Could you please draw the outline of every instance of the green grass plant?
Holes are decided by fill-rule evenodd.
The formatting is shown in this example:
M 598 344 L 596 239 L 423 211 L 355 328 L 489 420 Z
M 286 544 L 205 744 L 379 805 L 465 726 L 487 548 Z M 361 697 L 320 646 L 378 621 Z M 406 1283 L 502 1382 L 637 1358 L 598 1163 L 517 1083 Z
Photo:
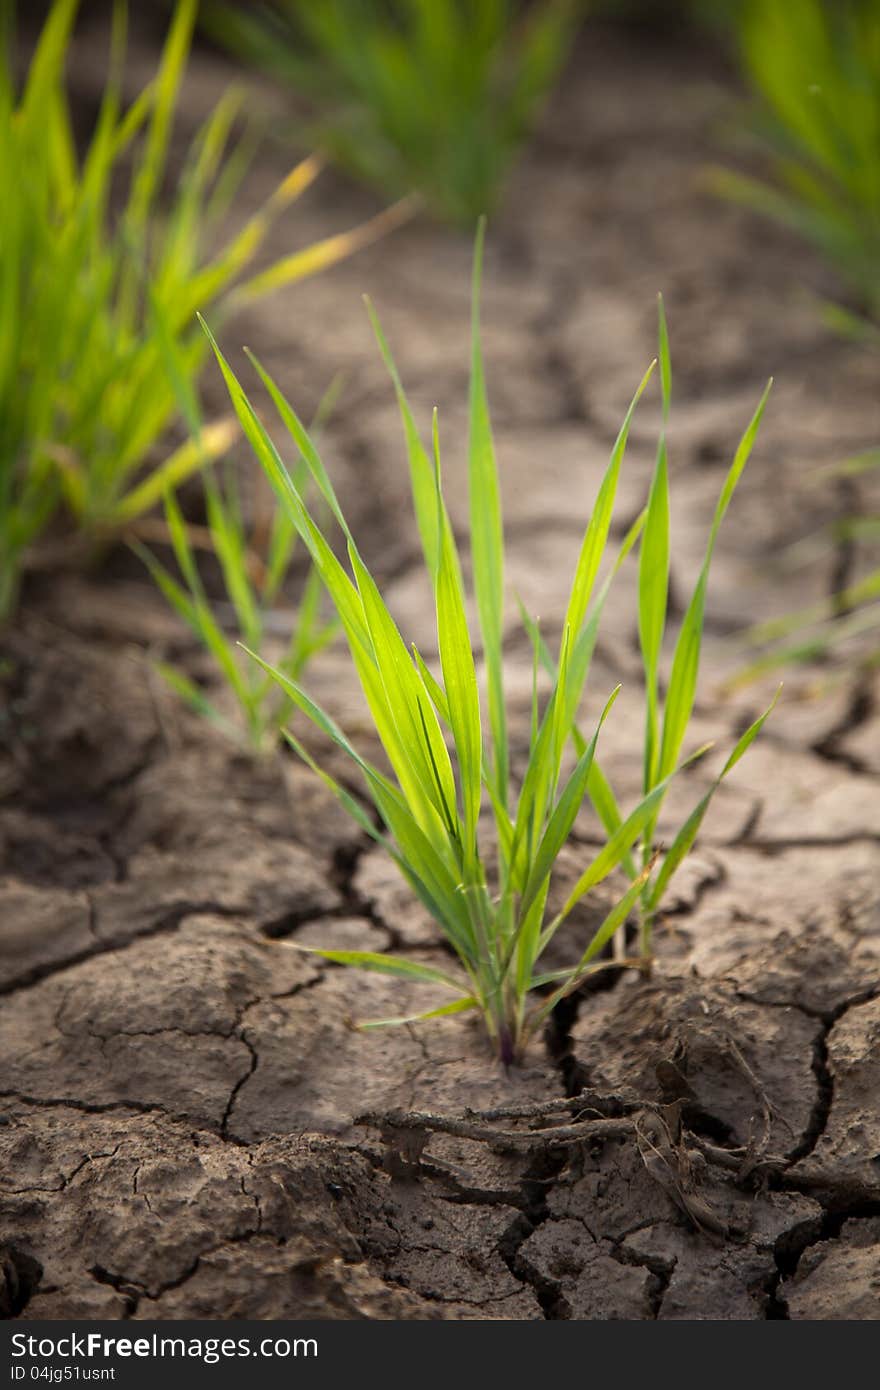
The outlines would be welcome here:
M 773 164 L 771 183 L 725 170 L 713 175 L 720 191 L 795 229 L 834 266 L 848 292 L 846 302 L 822 304 L 827 324 L 876 351 L 880 345 L 880 7 L 875 0 L 742 0 L 733 10 L 744 71 L 757 98 L 757 133 Z M 880 629 L 880 570 L 874 570 L 829 598 L 748 630 L 744 638 L 755 654 L 732 684 L 743 684 L 784 665 L 834 661 L 842 652 L 871 667 L 879 657 L 875 636 Z M 858 516 L 836 522 L 830 543 L 870 544 L 878 537 L 878 518 Z M 876 448 L 836 467 L 841 477 L 878 466 Z
M 107 83 L 91 136 L 82 155 L 77 148 L 64 77 L 78 0 L 54 0 L 34 51 L 21 93 L 17 92 L 12 69 L 12 8 L 5 4 L 0 15 L 0 465 L 0 620 L 14 608 L 25 556 L 53 524 L 88 548 L 132 524 L 184 478 L 230 445 L 232 421 L 216 421 L 174 449 L 167 434 L 175 419 L 181 389 L 191 394 L 207 348 L 194 316 L 199 307 L 220 315 L 331 264 L 385 228 L 387 218 L 327 239 L 254 273 L 252 264 L 274 219 L 313 181 L 321 165 L 314 157 L 299 164 L 236 234 L 217 250 L 218 228 L 247 165 L 253 145 L 249 135 L 234 137 L 243 99 L 235 90 L 225 95 L 199 130 L 173 197 L 167 198 L 169 143 L 197 10 L 197 0 L 178 0 L 155 77 L 127 107 L 121 97 L 126 10 L 115 7 Z
M 251 359 L 342 538 L 348 564 L 339 559 L 332 543 L 212 337 L 214 349 L 243 429 L 308 552 L 337 612 L 370 714 L 387 760 L 387 771 L 362 755 L 328 713 L 291 677 L 259 660 L 302 714 L 352 761 L 382 828 L 348 788 L 322 768 L 300 738 L 289 730 L 286 737 L 370 837 L 382 844 L 443 933 L 455 959 L 448 969 L 380 952 L 319 950 L 329 960 L 435 985 L 452 996 L 417 1018 L 479 1010 L 502 1062 L 515 1061 L 558 1002 L 604 965 L 603 953 L 634 913 L 642 916 L 638 964 L 650 961 L 651 928 L 664 892 L 696 836 L 715 788 L 742 757 L 762 727 L 769 710 L 748 728 L 664 854 L 653 840 L 665 794 L 678 768 L 694 700 L 708 569 L 717 532 L 748 456 L 764 403 L 751 421 L 725 481 L 699 577 L 678 637 L 664 699 L 660 695 L 660 659 L 668 606 L 669 513 L 665 429 L 671 386 L 667 336 L 661 310 L 660 363 L 664 423 L 649 500 L 613 558 L 607 555 L 617 487 L 633 414 L 654 370 L 648 369 L 626 414 L 586 527 L 556 654 L 544 647 L 533 624 L 535 670 L 545 658 L 552 674 L 550 694 L 540 702 L 535 679 L 528 759 L 523 769 L 512 766 L 503 654 L 505 548 L 498 479 L 480 341 L 479 310 L 483 232 L 480 226 L 474 264 L 469 444 L 470 558 L 480 638 L 468 623 L 462 563 L 444 499 L 437 411 L 429 446 L 423 442 L 378 320 L 370 308 L 376 336 L 397 393 L 406 441 L 415 516 L 435 605 L 439 668 L 432 671 L 416 647 L 407 647 L 349 527 L 320 454 L 296 413 L 255 358 Z M 617 691 L 610 692 L 594 725 L 583 739 L 575 730 L 603 608 L 615 572 L 639 546 L 639 620 L 646 679 L 645 731 L 644 787 L 635 804 L 622 811 L 598 762 L 601 729 L 613 712 Z M 565 968 L 547 968 L 541 958 L 578 903 L 618 869 L 630 877 L 583 952 Z M 591 794 L 607 833 L 601 849 L 584 853 L 585 866 L 557 912 L 548 911 L 548 895 L 559 856 L 585 800 Z M 475 652 L 481 646 L 486 677 L 482 699 Z
M 395 195 L 418 191 L 434 214 L 468 226 L 495 205 L 507 168 L 564 60 L 579 7 L 575 0 L 535 0 L 526 6 L 502 0 L 321 0 L 267 0 L 248 6 L 214 3 L 206 11 L 211 29 L 238 55 L 244 55 L 303 95 L 314 111 L 314 139 L 331 158 L 367 181 Z
M 637 840 L 619 862 L 633 883 L 647 873 L 655 853 L 655 834 L 666 788 L 678 764 L 696 698 L 708 580 L 715 544 L 726 513 L 755 442 L 772 383 L 768 384 L 737 447 L 716 506 L 699 574 L 676 637 L 668 679 L 662 680 L 661 661 L 669 620 L 669 576 L 672 545 L 667 430 L 671 404 L 672 376 L 668 334 L 663 304 L 660 299 L 658 346 L 662 403 L 662 423 L 657 446 L 655 467 L 646 508 L 636 525 L 641 528 L 638 581 L 638 633 L 644 675 L 645 707 L 642 792 L 647 802 L 654 798 L 654 807 Z M 672 877 L 692 847 L 716 789 L 737 763 L 770 712 L 769 708 L 736 746 L 721 771 L 675 835 L 655 873 L 646 881 L 637 903 L 641 956 L 649 958 L 653 925 Z M 587 782 L 587 792 L 611 842 L 626 822 L 617 797 L 595 758 Z M 559 669 L 537 630 L 537 626 L 524 617 L 543 665 L 554 677 Z M 599 605 L 585 631 L 591 652 L 601 609 Z M 576 749 L 581 757 L 588 743 L 576 726 L 572 732 Z M 623 933 L 616 942 L 618 956 L 622 955 Z
M 244 656 L 243 647 L 263 657 L 272 631 L 272 616 L 290 571 L 298 534 L 280 509 L 274 508 L 264 555 L 260 553 L 251 529 L 245 524 L 234 473 L 228 469 L 223 484 L 207 473 L 204 479 L 209 549 L 218 560 L 232 624 L 219 621 L 202 579 L 192 535 L 173 493 L 164 499 L 168 534 L 183 583 L 139 541 L 131 542 L 171 607 L 193 631 L 232 690 L 240 712 L 240 723 L 232 722 L 194 681 L 180 669 L 165 662 L 155 663 L 159 673 L 188 706 L 259 755 L 277 745 L 279 729 L 291 715 L 295 704 L 254 661 Z M 290 640 L 277 666 L 283 677 L 299 681 L 309 659 L 332 639 L 338 627 L 321 619 L 322 586 L 316 569 L 309 567 Z M 303 488 L 307 481 L 301 469 L 295 476 Z
M 768 182 L 727 171 L 717 174 L 717 186 L 725 193 L 790 226 L 812 243 L 838 271 L 853 299 L 853 313 L 831 312 L 835 323 L 861 332 L 860 315 L 875 323 L 880 319 L 880 7 L 875 0 L 745 0 L 734 10 L 744 71 L 758 99 L 758 134 L 772 161 L 773 179 Z
M 129 545 L 142 560 L 168 603 L 193 632 L 234 695 L 240 718 L 232 721 L 184 671 L 163 661 L 154 663 L 160 675 L 190 708 L 258 755 L 276 748 L 281 730 L 295 706 L 274 680 L 243 652 L 244 647 L 265 659 L 272 636 L 280 600 L 288 587 L 299 537 L 286 511 L 275 505 L 267 512 L 257 504 L 249 521 L 245 519 L 236 469 L 228 463 L 222 470 L 207 468 L 203 474 L 206 526 L 198 529 L 186 522 L 175 494 L 169 491 L 164 502 L 166 531 L 177 566 L 177 577 L 137 538 Z M 309 659 L 330 642 L 338 630 L 337 623 L 324 621 L 321 612 L 323 590 L 317 570 L 309 564 L 298 603 L 293 630 L 277 666 L 284 677 L 298 682 Z M 219 570 L 230 618 L 223 622 L 200 574 L 199 552 L 211 554 Z M 339 383 L 333 384 L 322 402 L 312 429 L 316 429 L 332 408 Z M 302 459 L 293 471 L 294 483 L 301 492 L 308 489 L 308 469 Z M 200 421 L 192 421 L 192 437 L 199 438 Z

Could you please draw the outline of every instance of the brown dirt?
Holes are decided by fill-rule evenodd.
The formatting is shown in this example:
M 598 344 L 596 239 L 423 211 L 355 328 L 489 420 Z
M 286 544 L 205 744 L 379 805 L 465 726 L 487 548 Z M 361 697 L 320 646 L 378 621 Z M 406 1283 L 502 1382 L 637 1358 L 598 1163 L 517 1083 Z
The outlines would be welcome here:
M 124 556 L 108 575 L 34 583 L 16 630 L 4 638 L 0 735 L 0 1223 L 0 1309 L 31 1318 L 874 1318 L 880 1309 L 880 723 L 876 687 L 844 684 L 824 700 L 809 699 L 817 672 L 794 677 L 769 731 L 719 797 L 660 928 L 654 979 L 619 979 L 575 1002 L 520 1072 L 501 1074 L 475 1028 L 453 1020 L 420 1030 L 353 1032 L 349 1020 L 417 1008 L 423 990 L 312 963 L 285 943 L 390 946 L 430 960 L 444 951 L 434 928 L 309 774 L 288 758 L 256 763 L 183 714 L 150 676 L 148 656 L 161 652 L 203 673 L 205 664 Z M 770 370 L 779 378 L 760 445 L 721 539 L 711 588 L 708 651 L 694 738 L 729 742 L 765 692 L 719 702 L 717 684 L 736 659 L 724 638 L 731 627 L 829 591 L 836 557 L 792 573 L 782 546 L 829 521 L 839 500 L 809 479 L 809 469 L 880 436 L 875 363 L 823 331 L 801 291 L 823 274 L 789 238 L 708 197 L 698 184 L 731 92 L 712 55 L 692 47 L 650 47 L 597 28 L 560 92 L 492 230 L 486 275 L 485 334 L 515 585 L 553 632 L 589 501 L 624 405 L 653 349 L 653 292 L 665 290 L 675 360 L 673 585 L 680 596 L 696 572 L 723 464 Z M 470 246 L 467 238 L 419 224 L 237 326 L 307 413 L 340 365 L 350 376 L 326 444 L 345 504 L 407 632 L 430 651 L 431 631 L 405 507 L 405 470 L 396 415 L 357 297 L 370 290 L 421 411 L 439 401 L 454 519 L 465 520 L 462 455 Z M 633 581 L 622 573 L 610 606 L 586 717 L 618 679 L 626 686 L 607 730 L 606 766 L 627 794 L 638 787 Z M 365 1111 L 457 1115 L 512 1105 L 537 1107 L 531 1119 L 484 1120 L 519 1137 L 503 1141 L 415 1127 L 408 1147 L 355 1120 Z M 369 199 L 328 177 L 279 234 L 299 243 L 370 211 Z M 309 674 L 314 690 L 362 740 L 362 715 L 340 653 L 329 651 Z M 611 1128 L 562 1142 L 555 1102 L 588 1086 L 605 1100 Z M 651 466 L 652 406 L 638 420 L 622 483 L 622 513 L 636 510 Z M 526 644 L 510 630 L 511 692 L 521 747 L 530 692 Z M 197 56 L 189 96 L 194 119 L 229 77 L 220 59 Z M 563 867 L 571 875 L 596 829 L 585 815 Z M 251 174 L 266 189 L 284 166 L 270 150 Z M 573 953 L 594 917 L 589 909 L 561 945 Z M 712 772 L 701 768 L 682 781 L 685 806 Z M 595 1102 L 584 1099 L 567 1119 L 588 1124 Z M 98 77 L 85 63 L 78 71 L 85 96 Z

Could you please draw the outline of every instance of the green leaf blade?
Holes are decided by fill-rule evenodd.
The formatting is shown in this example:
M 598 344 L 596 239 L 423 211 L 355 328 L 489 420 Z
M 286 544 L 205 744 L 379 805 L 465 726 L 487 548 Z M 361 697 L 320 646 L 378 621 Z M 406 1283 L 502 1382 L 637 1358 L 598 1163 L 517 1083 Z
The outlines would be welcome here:
M 488 676 L 489 719 L 492 736 L 492 773 L 496 796 L 501 805 L 507 806 L 509 771 L 509 754 L 502 657 L 504 571 L 504 546 L 500 494 L 483 365 L 480 329 L 480 305 L 485 219 L 480 219 L 473 261 L 471 374 L 469 413 L 469 484 L 471 539 L 475 591 Z

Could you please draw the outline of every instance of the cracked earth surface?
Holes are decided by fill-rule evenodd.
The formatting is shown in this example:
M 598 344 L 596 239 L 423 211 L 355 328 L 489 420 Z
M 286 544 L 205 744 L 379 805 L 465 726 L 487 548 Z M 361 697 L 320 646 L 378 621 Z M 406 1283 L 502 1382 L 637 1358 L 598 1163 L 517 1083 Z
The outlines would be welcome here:
M 517 1072 L 501 1074 L 474 1026 L 451 1020 L 418 1030 L 354 1032 L 350 1020 L 413 1011 L 431 1001 L 423 987 L 340 971 L 290 950 L 290 942 L 401 951 L 442 961 L 439 935 L 390 868 L 301 766 L 286 757 L 255 763 L 182 713 L 151 678 L 148 658 L 160 654 L 209 677 L 203 661 L 125 557 L 114 557 L 109 575 L 34 584 L 18 627 L 3 639 L 0 795 L 0 1312 L 30 1318 L 878 1318 L 880 1308 L 880 691 L 863 677 L 811 699 L 820 671 L 794 675 L 766 734 L 721 790 L 659 926 L 653 979 L 615 978 L 577 1000 Z M 696 573 L 723 466 L 770 370 L 778 381 L 758 448 L 718 544 L 694 746 L 712 737 L 722 751 L 765 698 L 760 686 L 722 702 L 717 688 L 739 659 L 727 636 L 738 626 L 820 597 L 863 562 L 857 553 L 828 556 L 792 573 L 783 548 L 830 520 L 837 500 L 810 479 L 811 469 L 880 437 L 875 364 L 825 333 L 800 291 L 822 275 L 788 238 L 703 195 L 697 183 L 731 92 L 711 53 L 643 46 L 597 27 L 562 87 L 491 231 L 484 302 L 485 341 L 515 588 L 554 634 L 590 500 L 627 399 L 652 349 L 653 293 L 665 290 L 673 344 L 673 592 L 681 598 Z M 463 465 L 469 242 L 416 223 L 240 327 L 306 414 L 340 366 L 349 376 L 325 449 L 346 508 L 406 632 L 430 654 L 431 622 L 414 555 L 398 419 L 358 305 L 363 289 L 374 298 L 420 412 L 439 401 L 453 522 L 465 523 Z M 500 1146 L 432 1131 L 414 1169 L 357 1119 L 366 1111 L 458 1112 L 554 1103 L 587 1087 L 677 1109 L 690 1137 L 701 1223 L 627 1133 L 565 1146 Z M 626 795 L 638 790 L 640 716 L 632 575 L 623 570 L 611 594 L 585 718 L 620 680 L 624 687 L 604 734 L 605 769 Z M 366 198 L 328 179 L 295 215 L 292 234 L 304 241 L 370 211 Z M 363 745 L 370 737 L 341 653 L 330 650 L 309 671 L 310 686 Z M 620 528 L 640 507 L 651 466 L 655 405 L 638 415 L 621 485 Z M 531 683 L 527 647 L 511 622 L 508 643 L 514 748 L 525 748 Z M 229 79 L 219 59 L 196 55 L 190 97 L 195 117 Z M 670 798 L 661 837 L 709 784 L 711 760 L 681 779 Z M 561 861 L 559 892 L 574 879 L 597 831 L 585 812 Z M 575 913 L 556 964 L 573 957 L 602 912 L 601 901 Z M 773 1161 L 750 1171 L 728 1160 L 760 1132 Z M 267 188 L 282 168 L 270 149 L 251 176 Z

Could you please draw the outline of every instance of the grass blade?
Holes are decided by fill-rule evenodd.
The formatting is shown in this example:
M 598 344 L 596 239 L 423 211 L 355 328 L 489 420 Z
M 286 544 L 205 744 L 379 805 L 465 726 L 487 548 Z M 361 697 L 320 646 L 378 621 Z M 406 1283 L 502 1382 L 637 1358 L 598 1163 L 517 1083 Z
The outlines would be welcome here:
M 646 719 L 643 788 L 646 794 L 656 783 L 659 763 L 658 670 L 667 612 L 670 544 L 668 471 L 665 424 L 658 445 L 656 465 L 650 491 L 639 557 L 639 601 L 638 624 L 646 687 Z M 670 378 L 668 343 L 665 334 L 665 318 L 660 300 L 660 359 L 664 422 L 668 412 L 668 389 Z
M 365 303 L 376 340 L 394 387 L 403 424 L 409 465 L 411 488 L 417 524 L 428 574 L 435 580 L 439 565 L 439 543 L 435 477 L 429 456 L 421 441 L 398 371 L 377 315 L 369 298 L 365 298 Z
M 496 797 L 506 809 L 508 797 L 509 758 L 502 661 L 503 594 L 504 580 L 503 537 L 499 487 L 483 366 L 480 330 L 480 297 L 485 226 L 485 219 L 481 219 L 478 228 L 473 265 L 471 374 L 469 416 L 469 479 L 471 542 L 475 592 L 488 674 L 488 698 L 492 748 L 491 768 Z
M 612 693 L 603 710 L 592 738 L 572 773 L 554 809 L 532 863 L 531 871 L 522 896 L 521 911 L 527 913 L 541 888 L 547 880 L 563 846 L 567 841 L 577 815 L 585 797 L 599 734 L 621 688 L 619 685 Z
M 436 594 L 438 643 L 450 723 L 457 753 L 464 817 L 464 868 L 466 883 L 479 882 L 477 867 L 477 828 L 481 799 L 482 749 L 479 695 L 471 641 L 466 618 L 460 566 L 452 530 L 442 496 L 437 414 L 435 409 L 433 424 L 434 459 L 436 479 L 435 503 L 440 541 Z
M 423 982 L 440 984 L 457 992 L 462 990 L 461 982 L 437 969 L 409 959 L 381 953 L 341 950 L 332 950 L 295 944 L 296 949 L 319 957 L 333 963 L 347 965 L 374 972 L 393 975 Z
M 703 564 L 676 643 L 665 706 L 658 775 L 663 778 L 671 771 L 677 760 L 693 709 L 699 667 L 706 591 L 713 552 L 718 533 L 734 491 L 751 453 L 772 384 L 772 380 L 767 386 L 737 449 L 716 507 Z
M 646 903 L 647 912 L 655 912 L 660 903 L 673 876 L 693 846 L 706 813 L 716 790 L 727 775 L 739 761 L 757 737 L 775 707 L 782 690 L 780 685 L 769 706 L 758 719 L 753 722 L 737 742 L 718 777 L 679 830 L 663 861 Z
M 481 1007 L 481 1002 L 472 995 L 467 995 L 448 1004 L 416 1014 L 379 1019 L 358 1021 L 355 1027 L 364 1031 L 384 1027 L 409 1025 L 454 1015 Z

